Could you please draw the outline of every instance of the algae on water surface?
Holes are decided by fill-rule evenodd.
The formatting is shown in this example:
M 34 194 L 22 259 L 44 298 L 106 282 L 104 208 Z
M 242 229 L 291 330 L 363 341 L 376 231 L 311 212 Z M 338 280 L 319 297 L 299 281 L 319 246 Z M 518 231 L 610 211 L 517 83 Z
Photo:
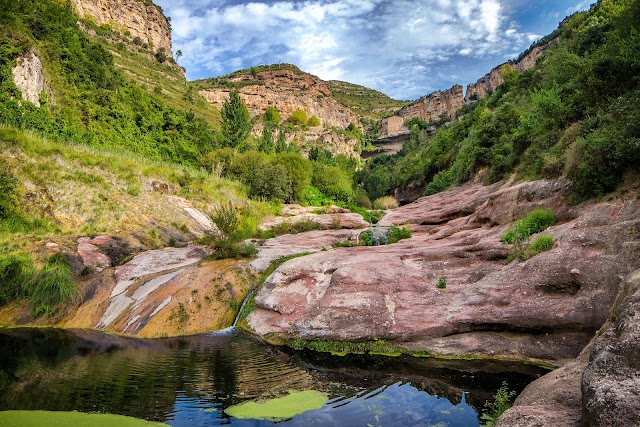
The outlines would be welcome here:
M 311 410 L 320 409 L 328 400 L 327 394 L 312 390 L 305 391 L 293 391 L 287 396 L 258 402 L 252 401 L 229 407 L 225 411 L 227 414 L 236 418 L 279 421 L 291 418 L 297 415 Z

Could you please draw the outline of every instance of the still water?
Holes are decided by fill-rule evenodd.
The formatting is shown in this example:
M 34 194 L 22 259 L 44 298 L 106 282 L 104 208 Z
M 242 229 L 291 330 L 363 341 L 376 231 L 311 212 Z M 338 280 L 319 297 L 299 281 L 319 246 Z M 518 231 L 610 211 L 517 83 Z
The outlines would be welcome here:
M 290 351 L 272 347 L 238 330 L 190 337 L 144 340 L 114 336 L 86 330 L 20 329 L 0 330 L 0 410 L 38 410 L 112 413 L 163 422 L 175 426 L 210 426 L 214 425 L 257 426 L 273 425 L 296 426 L 478 426 L 479 412 L 504 381 L 519 392 L 525 385 L 547 371 L 524 365 L 469 362 L 449 362 L 427 359 L 360 356 L 342 357 Z M 225 413 L 225 409 L 244 402 L 270 399 L 305 390 L 315 390 L 326 394 L 329 400 L 322 407 L 277 422 L 264 420 L 234 418 Z

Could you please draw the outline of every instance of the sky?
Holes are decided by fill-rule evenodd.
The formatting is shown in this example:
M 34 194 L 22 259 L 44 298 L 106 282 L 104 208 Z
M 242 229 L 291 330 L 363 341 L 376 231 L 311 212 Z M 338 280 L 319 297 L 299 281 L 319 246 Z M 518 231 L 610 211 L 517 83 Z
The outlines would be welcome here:
M 477 80 L 496 66 L 516 57 L 534 42 L 554 30 L 562 19 L 578 10 L 586 10 L 595 0 L 354 0 L 251 0 L 154 0 L 171 19 L 174 53 L 180 50 L 183 55 L 176 60 L 185 67 L 188 80 L 221 76 L 254 66 L 288 62 L 324 80 L 341 80 L 376 89 L 396 99 L 416 99 L 437 90 L 447 89 L 456 84 L 466 85 Z

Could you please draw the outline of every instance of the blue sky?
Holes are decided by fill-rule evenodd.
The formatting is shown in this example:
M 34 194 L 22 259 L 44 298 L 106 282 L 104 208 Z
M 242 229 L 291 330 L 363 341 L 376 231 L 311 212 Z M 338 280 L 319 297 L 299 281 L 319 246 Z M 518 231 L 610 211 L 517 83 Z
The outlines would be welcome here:
M 446 89 L 456 84 L 466 85 L 475 81 L 495 66 L 516 57 L 533 42 L 554 30 L 564 17 L 578 10 L 587 9 L 594 0 L 510 0 L 306 0 L 302 1 L 280 0 L 155 0 L 172 20 L 174 52 L 181 49 L 183 56 L 177 60 L 186 68 L 189 80 L 225 75 L 237 70 L 253 66 L 285 62 L 292 63 L 324 80 L 337 79 L 359 84 L 379 90 L 397 99 L 415 99 L 439 89 Z

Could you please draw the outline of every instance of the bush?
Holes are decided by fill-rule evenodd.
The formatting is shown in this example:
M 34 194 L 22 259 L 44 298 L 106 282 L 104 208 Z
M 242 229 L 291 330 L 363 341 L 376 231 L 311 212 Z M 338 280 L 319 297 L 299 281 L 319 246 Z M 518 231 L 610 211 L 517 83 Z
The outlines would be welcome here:
M 276 108 L 270 106 L 266 108 L 264 115 L 264 122 L 266 123 L 270 123 L 275 124 L 279 123 L 283 120 L 282 119 L 280 114 Z
M 360 239 L 364 246 L 373 246 L 391 244 L 396 243 L 403 239 L 411 238 L 412 234 L 410 230 L 393 226 L 389 228 L 383 227 L 374 227 L 360 234 Z
M 441 277 L 437 280 L 436 285 L 436 287 L 440 289 L 445 289 L 447 285 L 447 281 L 445 277 Z
M 353 192 L 351 180 L 349 176 L 345 171 L 338 167 L 325 165 L 317 162 L 313 162 L 313 172 L 312 185 L 326 195 L 337 201 L 348 203 L 352 201 L 353 197 Z
M 317 116 L 313 115 L 308 120 L 308 126 L 311 127 L 315 127 L 320 126 L 321 123 L 320 122 Z
M 393 209 L 397 208 L 399 206 L 399 202 L 398 201 L 395 197 L 391 196 L 385 196 L 375 200 L 373 203 L 373 207 L 376 209 L 384 210 Z
M 357 206 L 362 207 L 368 209 L 372 209 L 372 204 L 366 192 L 363 188 L 359 187 L 358 187 L 356 191 L 355 198 L 355 202 Z
M 391 244 L 396 243 L 401 240 L 411 238 L 412 234 L 410 230 L 408 229 L 396 227 L 392 227 L 390 232 L 388 236 L 388 243 Z
M 547 251 L 552 249 L 554 245 L 554 239 L 553 235 L 549 234 L 545 234 L 540 236 L 528 247 L 527 252 L 527 258 L 530 258 L 542 252 Z
M 322 227 L 318 223 L 309 218 L 306 218 L 295 222 L 291 222 L 287 221 L 281 223 L 273 227 L 268 230 L 272 233 L 277 236 L 287 234 L 297 234 L 314 230 L 318 230 Z
M 292 114 L 289 120 L 293 125 L 295 125 L 306 126 L 308 122 L 307 115 L 305 111 L 301 110 L 297 110 L 292 113 Z
M 501 241 L 508 244 L 516 244 L 525 242 L 530 236 L 543 230 L 557 223 L 557 219 L 553 211 L 547 208 L 536 208 L 511 226 L 507 232 L 501 237 Z

